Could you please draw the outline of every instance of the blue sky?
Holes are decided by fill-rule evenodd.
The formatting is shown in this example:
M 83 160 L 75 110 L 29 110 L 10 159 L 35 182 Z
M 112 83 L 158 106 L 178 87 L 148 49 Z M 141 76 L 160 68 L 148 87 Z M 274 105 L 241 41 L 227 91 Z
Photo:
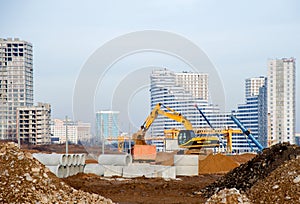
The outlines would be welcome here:
M 128 1 L 66 1 L 0 0 L 0 38 L 17 37 L 32 42 L 34 46 L 35 101 L 50 102 L 53 109 L 52 113 L 54 117 L 62 118 L 66 115 L 72 116 L 72 99 L 74 85 L 81 68 L 92 53 L 104 43 L 118 36 L 135 31 L 144 30 L 161 30 L 176 33 L 191 40 L 206 52 L 218 71 L 223 82 L 226 96 L 226 105 L 228 110 L 235 108 L 237 104 L 244 102 L 244 80 L 249 77 L 253 77 L 267 74 L 267 62 L 269 58 L 296 57 L 297 61 L 297 87 L 300 87 L 300 71 L 298 71 L 300 55 L 300 2 L 295 0 L 249 1 L 178 0 Z M 131 113 L 138 115 L 133 120 L 142 122 L 145 118 L 149 111 L 148 101 L 140 102 L 144 94 L 137 94 L 137 102 L 133 102 L 133 106 L 138 108 Z M 173 69 L 186 68 L 181 64 L 166 58 L 166 64 L 162 58 L 152 64 L 157 66 L 174 65 Z M 125 67 L 140 64 L 139 60 L 144 58 L 135 58 L 126 60 L 118 66 Z M 297 99 L 297 121 L 300 121 L 300 101 Z M 300 95 L 300 88 L 297 88 L 296 100 Z M 105 104 L 96 108 L 107 108 Z M 298 124 L 297 130 L 299 133 L 300 129 Z

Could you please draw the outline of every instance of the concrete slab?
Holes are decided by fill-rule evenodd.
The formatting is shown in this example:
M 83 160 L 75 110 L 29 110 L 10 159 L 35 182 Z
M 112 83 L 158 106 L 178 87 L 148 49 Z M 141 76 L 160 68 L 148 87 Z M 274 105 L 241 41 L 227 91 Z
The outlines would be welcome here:
M 122 176 L 123 176 L 123 170 L 124 166 L 119 166 L 107 165 L 103 165 L 104 169 L 104 177 Z
M 176 166 L 176 176 L 197 176 L 198 174 L 198 166 Z
M 125 178 L 129 178 L 140 177 L 144 176 L 148 178 L 152 178 L 154 177 L 155 167 L 145 164 L 147 165 L 135 165 L 125 166 L 123 169 L 123 177 Z
M 174 166 L 197 166 L 198 168 L 198 155 L 174 155 Z
M 176 167 L 174 166 L 164 166 L 158 165 L 156 166 L 155 167 L 155 177 L 157 177 L 167 179 L 176 179 Z

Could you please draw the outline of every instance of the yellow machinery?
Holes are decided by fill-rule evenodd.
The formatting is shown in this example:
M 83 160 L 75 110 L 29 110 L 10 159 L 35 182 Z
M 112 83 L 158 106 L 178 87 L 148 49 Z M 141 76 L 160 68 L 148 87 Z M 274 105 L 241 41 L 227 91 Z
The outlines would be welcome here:
M 168 139 L 177 139 L 178 137 L 178 135 L 180 131 L 177 129 L 174 128 L 170 129 L 165 129 L 164 132 L 164 137 Z
M 232 134 L 240 134 L 243 132 L 239 129 L 225 128 L 227 129 L 213 129 L 215 130 L 209 129 L 199 129 L 195 130 L 196 135 L 207 135 L 218 134 L 222 134 L 226 140 L 227 141 L 226 150 L 229 153 L 233 152 L 232 151 Z
M 148 116 L 138 132 L 133 135 L 133 139 L 136 145 L 137 144 L 142 144 L 140 145 L 146 144 L 145 140 L 145 136 L 146 132 L 152 124 L 157 117 L 158 115 L 162 115 L 181 123 L 182 123 L 185 128 L 185 130 L 180 130 L 177 135 L 178 143 L 178 144 L 181 148 L 196 149 L 200 149 L 204 147 L 219 147 L 219 138 L 214 136 L 208 137 L 196 137 L 196 136 L 191 123 L 183 116 L 179 113 L 172 109 L 160 103 L 158 103 L 151 112 L 149 116 Z M 165 111 L 161 109 L 163 107 L 167 110 Z

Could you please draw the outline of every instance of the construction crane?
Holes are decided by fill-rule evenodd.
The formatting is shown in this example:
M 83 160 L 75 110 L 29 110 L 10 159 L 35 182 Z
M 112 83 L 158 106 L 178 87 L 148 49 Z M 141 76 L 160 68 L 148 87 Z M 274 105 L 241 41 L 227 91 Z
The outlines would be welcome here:
M 247 135 L 248 138 L 258 147 L 259 151 L 262 151 L 264 148 L 254 137 L 246 127 L 233 115 L 230 116 L 231 118 L 238 127 L 242 130 L 245 135 Z M 250 145 L 251 149 L 253 148 Z

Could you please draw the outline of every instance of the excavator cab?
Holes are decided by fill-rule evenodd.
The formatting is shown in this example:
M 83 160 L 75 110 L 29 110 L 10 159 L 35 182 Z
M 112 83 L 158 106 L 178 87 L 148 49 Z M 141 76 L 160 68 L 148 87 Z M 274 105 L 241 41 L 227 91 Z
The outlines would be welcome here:
M 178 145 L 181 146 L 185 146 L 191 139 L 196 137 L 195 132 L 192 130 L 180 130 L 179 134 L 178 135 Z

